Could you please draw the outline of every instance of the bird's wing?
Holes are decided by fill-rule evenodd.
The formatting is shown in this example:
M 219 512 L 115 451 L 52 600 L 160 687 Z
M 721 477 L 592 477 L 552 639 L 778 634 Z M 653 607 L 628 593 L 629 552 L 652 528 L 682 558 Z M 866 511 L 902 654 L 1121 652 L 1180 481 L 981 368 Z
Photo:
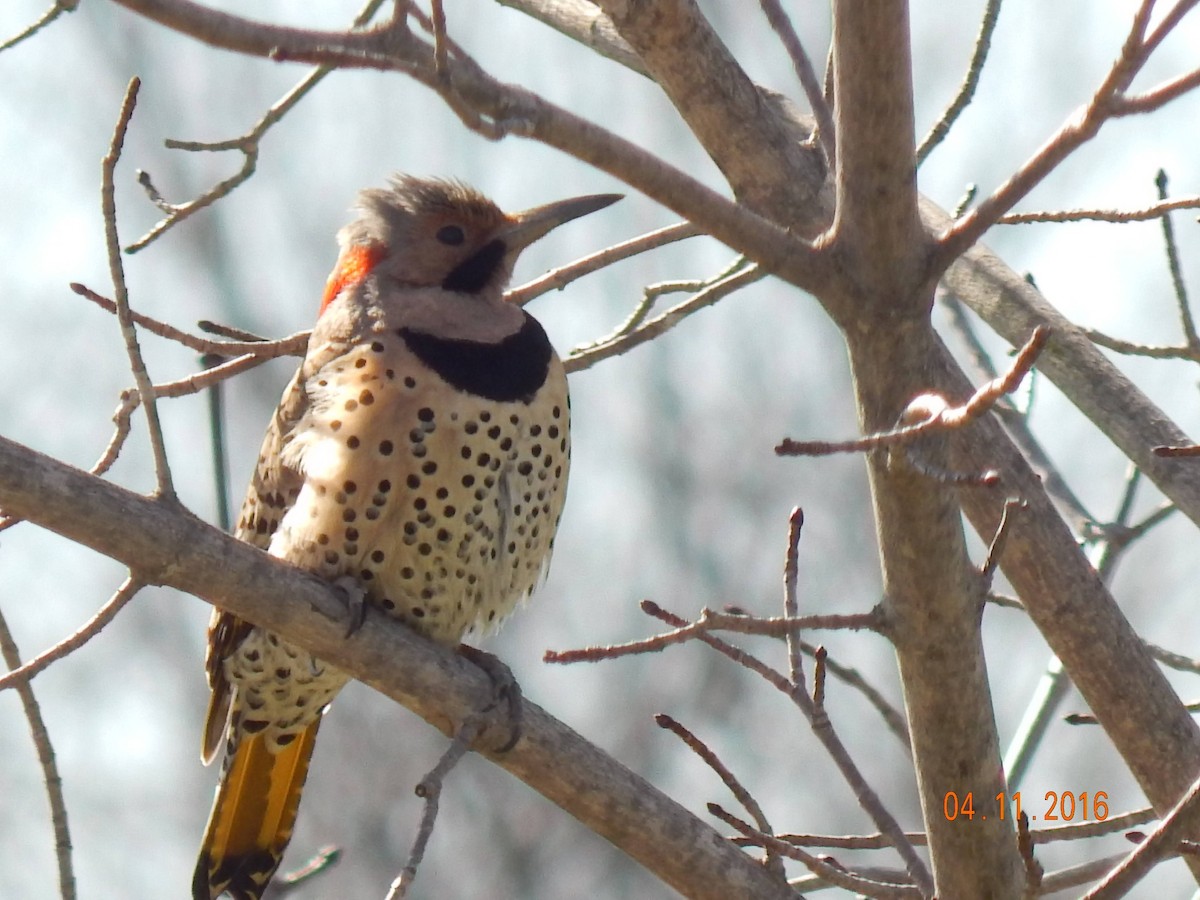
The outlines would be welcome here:
M 305 388 L 306 366 L 300 368 L 285 391 L 267 430 L 254 474 L 242 507 L 235 533 L 237 538 L 265 550 L 284 515 L 294 502 L 303 484 L 302 473 L 283 464 L 283 452 L 295 427 L 308 408 L 309 402 Z M 206 764 L 211 762 L 222 745 L 231 708 L 233 692 L 224 672 L 224 661 L 243 641 L 255 626 L 226 611 L 214 607 L 208 633 L 206 671 L 211 693 L 204 732 L 202 757 Z

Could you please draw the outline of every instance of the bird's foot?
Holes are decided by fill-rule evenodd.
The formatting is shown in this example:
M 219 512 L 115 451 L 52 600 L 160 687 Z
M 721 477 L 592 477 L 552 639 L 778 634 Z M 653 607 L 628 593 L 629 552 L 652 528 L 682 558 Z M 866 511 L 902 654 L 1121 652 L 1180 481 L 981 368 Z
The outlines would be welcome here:
M 523 698 L 522 691 L 510 668 L 495 655 L 465 644 L 460 644 L 458 648 L 459 654 L 479 667 L 487 674 L 493 685 L 493 693 L 492 700 L 482 712 L 487 712 L 503 704 L 507 708 L 510 737 L 496 752 L 506 753 L 516 745 L 522 736 L 522 721 Z
M 347 608 L 347 626 L 344 636 L 348 638 L 358 631 L 364 623 L 366 614 L 366 592 L 358 581 L 349 575 L 342 575 L 333 580 L 332 585 L 345 595 Z

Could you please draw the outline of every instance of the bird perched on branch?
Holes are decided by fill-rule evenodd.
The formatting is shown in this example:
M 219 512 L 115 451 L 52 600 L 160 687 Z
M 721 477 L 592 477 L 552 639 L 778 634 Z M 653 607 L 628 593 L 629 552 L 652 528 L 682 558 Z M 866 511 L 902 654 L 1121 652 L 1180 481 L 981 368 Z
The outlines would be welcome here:
M 519 252 L 555 227 L 613 203 L 620 195 L 598 195 L 566 200 L 511 215 L 461 183 L 396 176 L 388 188 L 361 192 L 357 219 L 339 233 L 340 257 L 328 281 L 307 353 L 271 420 L 238 524 L 237 536 L 321 577 L 351 585 L 365 603 L 394 616 L 435 641 L 455 646 L 466 633 L 492 627 L 536 586 L 548 563 L 566 487 L 569 462 L 569 401 L 564 369 L 539 322 L 502 296 Z M 310 757 L 323 712 L 349 677 L 278 636 L 217 609 L 210 626 L 206 667 L 211 690 L 202 754 L 207 764 L 225 747 L 221 776 L 193 881 L 194 899 L 257 900 L 277 868 L 293 830 Z

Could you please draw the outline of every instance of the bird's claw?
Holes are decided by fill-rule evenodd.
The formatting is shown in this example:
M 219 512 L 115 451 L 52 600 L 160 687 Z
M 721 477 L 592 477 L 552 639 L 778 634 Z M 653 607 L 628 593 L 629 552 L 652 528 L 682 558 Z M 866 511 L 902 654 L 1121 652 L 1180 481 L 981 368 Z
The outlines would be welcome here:
M 459 644 L 458 653 L 479 667 L 487 674 L 493 685 L 493 699 L 482 712 L 487 712 L 502 704 L 507 706 L 510 735 L 508 740 L 495 751 L 499 753 L 506 753 L 516 745 L 522 736 L 522 720 L 523 696 L 521 688 L 509 667 L 495 655 L 465 644 Z
M 346 596 L 347 614 L 347 624 L 344 637 L 349 638 L 361 628 L 365 620 L 366 614 L 366 592 L 358 581 L 349 575 L 341 575 L 332 582 L 333 586 L 341 591 Z

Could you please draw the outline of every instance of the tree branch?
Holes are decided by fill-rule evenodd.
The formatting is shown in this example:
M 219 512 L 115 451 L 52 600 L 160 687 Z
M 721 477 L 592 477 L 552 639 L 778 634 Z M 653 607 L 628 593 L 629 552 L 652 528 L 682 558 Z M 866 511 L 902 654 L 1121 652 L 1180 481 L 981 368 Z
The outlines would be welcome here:
M 811 290 L 821 284 L 829 272 L 821 254 L 786 230 L 725 197 L 634 144 L 519 87 L 498 82 L 463 54 L 451 54 L 445 74 L 437 71 L 433 47 L 417 38 L 398 20 L 359 32 L 321 32 L 270 25 L 215 11 L 186 0 L 115 0 L 118 4 L 211 45 L 273 59 L 403 72 L 446 97 L 449 91 L 456 109 L 464 103 L 475 113 L 531 139 L 545 143 L 622 180 L 684 217 L 703 231 L 763 265 L 767 269 L 798 286 Z M 787 152 L 803 160 L 793 141 L 787 140 Z
M 0 437 L 0 507 L 126 564 L 136 579 L 189 592 L 303 646 L 417 713 L 448 734 L 486 705 L 493 689 L 488 676 L 463 658 L 417 635 L 383 613 L 369 609 L 362 629 L 345 639 L 346 611 L 342 595 L 318 579 L 216 530 L 175 504 L 147 499 Z M 509 733 L 505 709 L 488 713 L 483 738 L 472 747 L 521 779 L 648 868 L 686 897 L 719 900 L 734 895 L 787 900 L 793 893 L 706 824 L 528 700 L 522 709 L 523 737 L 509 753 L 496 754 L 492 741 Z

